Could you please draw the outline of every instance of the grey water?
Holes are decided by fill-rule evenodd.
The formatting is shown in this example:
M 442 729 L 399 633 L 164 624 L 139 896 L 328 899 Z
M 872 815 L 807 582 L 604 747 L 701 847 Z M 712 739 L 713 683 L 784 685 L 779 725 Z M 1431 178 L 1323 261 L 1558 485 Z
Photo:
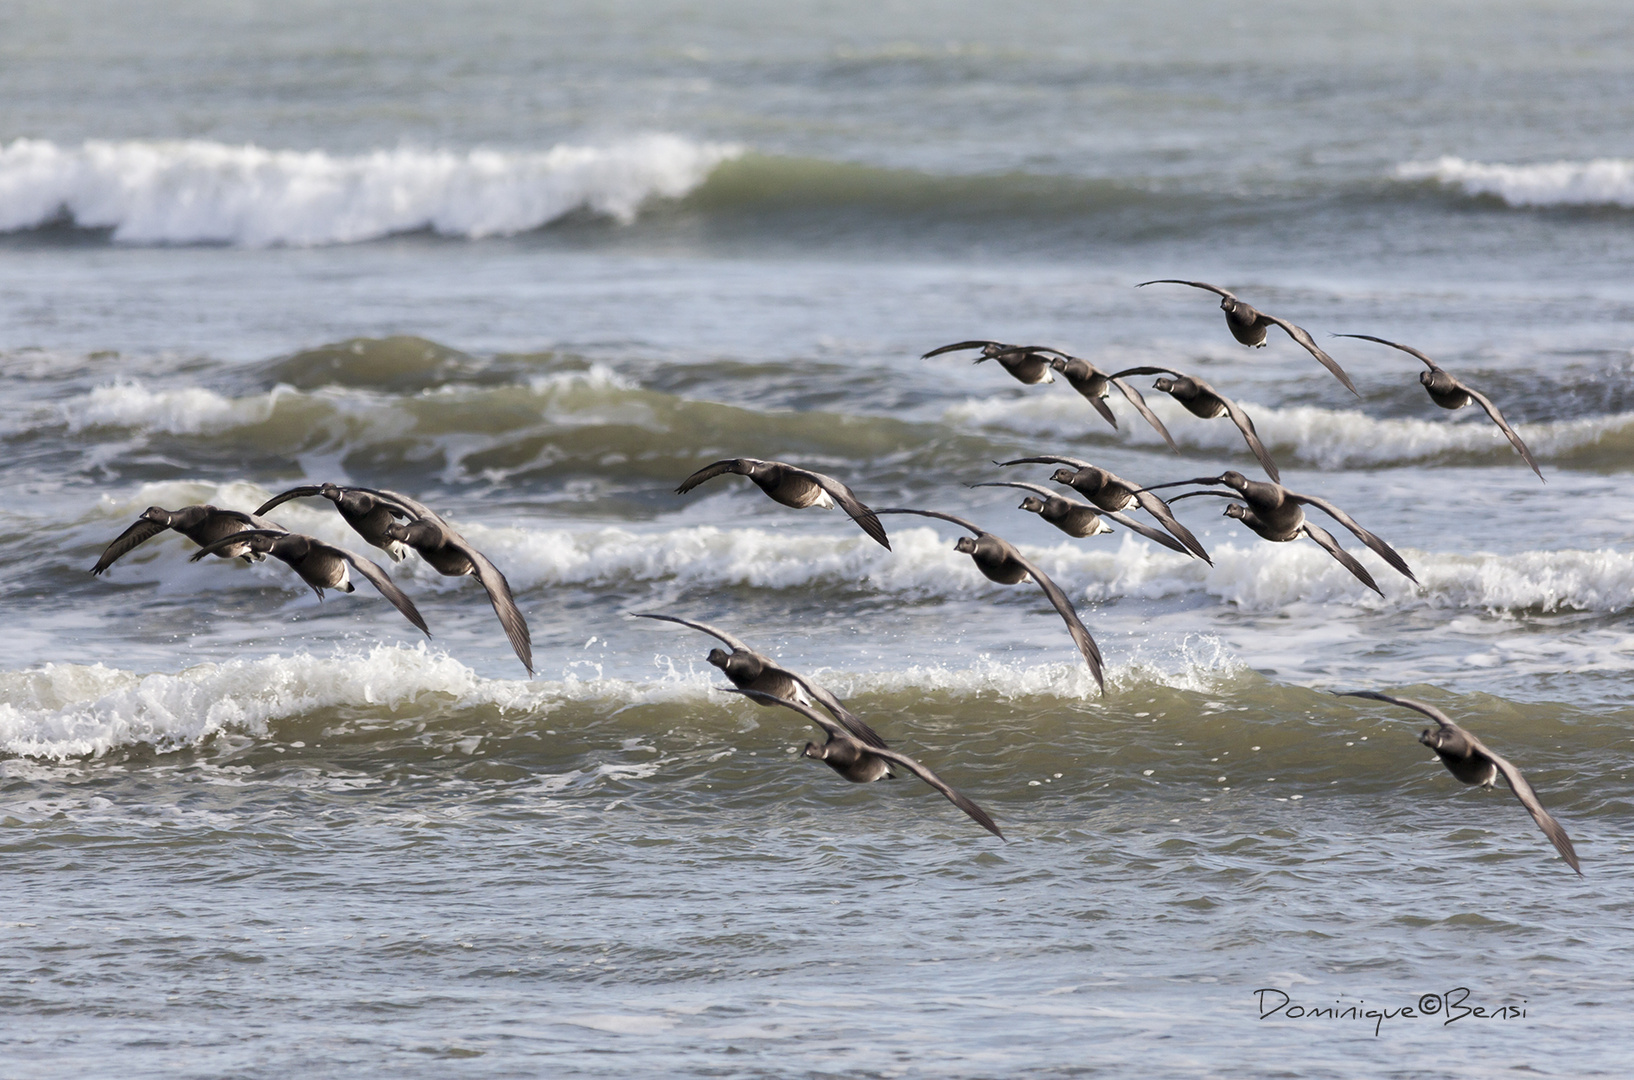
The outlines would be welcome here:
M 1633 21 L 1617 3 L 680 4 L 44 4 L 0 9 L 0 609 L 11 629 L 0 687 L 0 1076 L 1363 1076 L 1622 1075 L 1634 936 L 1628 931 L 1634 435 Z M 1379 582 L 1374 594 L 1312 543 L 1268 544 L 1199 498 L 1175 506 L 1213 556 L 1209 566 L 1127 533 L 1070 540 L 984 480 L 1047 481 L 1051 467 L 992 464 L 1041 453 L 1089 459 L 1141 484 L 1259 469 L 1235 430 L 1139 385 L 1180 446 L 1172 452 L 1115 392 L 1115 430 L 1063 383 L 1025 387 L 969 353 L 919 359 L 939 344 L 982 338 L 1060 346 L 1106 367 L 1177 365 L 1243 403 L 1291 489 L 1333 501 L 1407 557 L 1416 585 L 1327 523 Z M 432 626 L 428 641 L 368 587 L 318 600 L 281 564 L 189 563 L 190 543 L 167 533 L 92 578 L 100 551 L 149 505 L 253 508 L 286 487 L 328 480 L 405 491 L 443 512 L 506 573 L 532 629 L 536 678 L 527 678 L 478 586 L 410 559 L 388 567 Z M 800 718 L 712 691 L 711 638 L 634 613 L 656 610 L 713 623 L 831 686 L 859 715 L 993 814 L 1000 841 L 913 778 L 856 787 L 800 756 Z M 736 476 L 673 494 L 691 470 L 737 455 L 795 461 L 843 479 L 869 504 L 945 510 L 1010 539 L 1067 592 L 1107 659 L 1104 696 L 1041 592 L 982 578 L 940 521 L 887 516 L 888 552 L 835 511 L 783 509 Z M 1523 769 L 1583 858 L 1579 879 L 1506 790 L 1464 790 L 1416 739 L 1422 716 L 1330 692 L 1379 688 L 1434 702 Z M 1330 333 L 1369 333 L 1418 347 L 1493 397 L 1539 459 L 1543 484 L 1482 414 L 1434 408 L 1408 355 Z M 1229 338 L 1215 295 L 1146 279 L 1209 280 L 1309 329 L 1357 382 L 1354 397 L 1284 334 L 1251 351 Z M 374 555 L 321 500 L 279 506 L 283 524 Z

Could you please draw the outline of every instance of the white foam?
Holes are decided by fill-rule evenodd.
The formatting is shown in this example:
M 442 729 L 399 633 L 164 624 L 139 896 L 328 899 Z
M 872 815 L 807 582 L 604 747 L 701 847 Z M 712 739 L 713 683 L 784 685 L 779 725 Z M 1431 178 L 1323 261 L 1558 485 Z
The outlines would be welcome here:
M 314 406 L 306 421 L 310 427 L 321 422 L 325 414 L 344 418 L 356 425 L 353 436 L 367 435 L 369 426 L 381 435 L 394 438 L 418 419 L 411 411 L 426 401 L 466 406 L 492 398 L 532 395 L 544 419 L 554 422 L 590 423 L 605 418 L 573 391 L 632 391 L 637 385 L 605 366 L 597 363 L 586 371 L 560 372 L 532 377 L 524 387 L 439 386 L 409 395 L 335 386 L 303 391 L 284 384 L 236 399 L 202 387 L 155 388 L 134 380 L 96 387 L 83 395 L 59 403 L 53 415 L 37 414 L 26 423 L 66 422 L 72 433 L 99 426 L 178 435 L 207 435 L 267 423 L 281 407 L 296 409 Z
M 1561 161 L 1526 165 L 1492 164 L 1468 161 L 1454 156 L 1444 156 L 1434 161 L 1404 163 L 1396 168 L 1397 177 L 1409 180 L 1432 179 L 1471 195 L 1494 195 L 1513 207 L 1529 207 L 1572 205 L 1598 205 L 1634 207 L 1634 160 L 1605 158 L 1586 161 Z
M 163 752 L 195 745 L 228 730 L 264 737 L 272 723 L 327 707 L 373 705 L 390 711 L 413 705 L 430 695 L 451 711 L 485 704 L 509 711 L 545 712 L 560 701 L 614 698 L 624 701 L 705 699 L 708 684 L 702 677 L 676 676 L 641 684 L 607 680 L 517 681 L 484 679 L 460 662 L 421 646 L 377 646 L 364 655 L 296 655 L 202 664 L 176 673 L 139 674 L 98 665 L 48 664 L 36 670 L 0 673 L 0 752 L 53 759 L 98 755 L 121 746 L 148 744 Z
M 243 246 L 314 245 L 353 242 L 422 229 L 468 239 L 531 231 L 581 208 L 630 222 L 649 199 L 681 197 L 701 183 L 718 164 L 742 153 L 740 148 L 659 134 L 598 146 L 560 145 L 541 151 L 395 149 L 348 156 L 201 141 L 88 141 L 77 147 L 61 147 L 47 140 L 18 139 L 0 149 L 0 232 L 36 227 L 67 217 L 80 227 L 112 229 L 115 240 L 131 243 L 224 243 Z
M 1474 405 L 1466 419 L 1373 418 L 1359 411 L 1303 406 L 1279 409 L 1243 401 L 1242 405 L 1273 457 L 1286 457 L 1330 469 L 1405 464 L 1459 454 L 1515 456 L 1514 450 L 1500 430 Z M 952 406 L 943 414 L 946 422 L 969 427 L 999 428 L 1035 437 L 1100 435 L 1132 446 L 1165 446 L 1160 436 L 1137 416 L 1120 414 L 1120 428 L 1115 432 L 1092 413 L 1082 398 L 1040 394 L 1021 398 L 974 399 Z M 1537 458 L 1550 461 L 1615 437 L 1634 434 L 1634 412 L 1553 422 L 1513 425 Z M 1226 418 L 1202 420 L 1154 394 L 1147 401 L 1181 448 L 1249 455 L 1240 431 Z M 1437 409 L 1425 398 L 1425 409 Z

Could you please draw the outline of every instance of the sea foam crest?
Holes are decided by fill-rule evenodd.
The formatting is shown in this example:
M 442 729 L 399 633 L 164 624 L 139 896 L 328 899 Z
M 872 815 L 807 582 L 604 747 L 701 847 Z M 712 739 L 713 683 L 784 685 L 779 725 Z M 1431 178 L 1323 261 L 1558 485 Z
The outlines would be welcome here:
M 742 153 L 738 147 L 655 134 L 599 146 L 560 145 L 541 151 L 395 149 L 352 155 L 228 145 L 206 141 L 92 141 L 66 148 L 46 140 L 18 139 L 0 149 L 0 232 L 34 228 L 66 218 L 79 227 L 112 229 L 115 240 L 132 243 L 221 243 L 248 246 L 350 243 L 425 228 L 446 236 L 473 238 L 529 232 L 582 207 L 628 223 L 649 199 L 681 197 L 701 183 L 718 164 Z
M 1634 160 L 1605 158 L 1586 161 L 1562 161 L 1525 165 L 1493 164 L 1469 161 L 1455 156 L 1444 156 L 1434 161 L 1405 163 L 1397 167 L 1396 176 L 1409 180 L 1432 179 L 1471 195 L 1494 195 L 1513 207 L 1529 207 L 1572 205 L 1604 205 L 1634 208 Z
M 1314 406 L 1268 407 L 1245 401 L 1241 403 L 1269 451 L 1280 459 L 1283 455 L 1330 469 L 1404 464 L 1460 455 L 1509 459 L 1515 452 L 1502 433 L 1474 406 L 1468 411 L 1469 420 L 1371 417 L 1357 410 L 1333 410 Z M 1136 446 L 1163 447 L 1162 438 L 1136 415 L 1120 410 L 1120 428 L 1114 431 L 1091 413 L 1078 395 L 1040 394 L 1017 398 L 973 399 L 948 407 L 943 420 L 957 425 L 999 429 L 1035 436 L 1081 437 L 1088 432 Z M 1564 458 L 1600 445 L 1634 437 L 1634 414 L 1624 413 L 1567 420 L 1513 425 L 1536 457 L 1545 460 Z M 1181 448 L 1247 454 L 1242 436 L 1228 418 L 1201 420 L 1171 401 L 1152 393 L 1146 400 Z

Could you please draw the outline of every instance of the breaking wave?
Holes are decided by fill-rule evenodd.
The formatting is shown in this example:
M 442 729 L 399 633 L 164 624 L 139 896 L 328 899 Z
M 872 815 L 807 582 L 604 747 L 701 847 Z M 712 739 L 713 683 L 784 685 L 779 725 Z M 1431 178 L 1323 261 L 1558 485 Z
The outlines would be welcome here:
M 1444 156 L 1434 161 L 1405 163 L 1397 167 L 1396 176 L 1408 180 L 1433 180 L 1472 196 L 1493 196 L 1514 207 L 1586 206 L 1612 206 L 1634 208 L 1634 160 L 1605 158 L 1586 161 L 1562 161 L 1525 165 L 1495 164 L 1468 161 L 1454 156 Z
M 63 147 L 47 140 L 18 139 L 0 149 L 0 231 L 15 231 L 64 222 L 83 228 L 110 229 L 115 241 L 140 244 L 217 243 L 250 247 L 350 243 L 421 229 L 464 239 L 509 235 L 537 229 L 577 210 L 587 210 L 629 223 L 649 200 L 680 198 L 703 182 L 716 166 L 742 153 L 735 145 L 693 142 L 673 135 L 652 135 L 601 146 L 560 145 L 541 151 L 395 149 L 348 156 L 201 141 L 88 141 L 78 147 Z

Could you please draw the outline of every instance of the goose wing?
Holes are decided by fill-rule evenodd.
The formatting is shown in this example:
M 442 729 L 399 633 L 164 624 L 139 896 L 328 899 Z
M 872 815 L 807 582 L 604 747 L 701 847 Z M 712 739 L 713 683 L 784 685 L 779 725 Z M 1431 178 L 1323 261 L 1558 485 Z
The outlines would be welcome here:
M 1545 479 L 1534 458 L 1520 437 L 1506 421 L 1496 406 L 1484 395 L 1455 378 L 1456 385 L 1481 406 L 1491 420 L 1495 423 L 1541 480 Z
M 796 673 L 780 668 L 806 690 L 809 695 L 831 713 L 834 717 L 850 734 L 874 749 L 886 749 L 888 745 L 878 733 L 853 713 L 833 694 L 825 688 Z
M 101 575 L 115 562 L 133 549 L 155 536 L 169 529 L 169 525 L 141 518 L 121 533 L 115 540 L 110 543 L 90 572 L 94 575 Z
M 1542 805 L 1535 792 L 1520 771 L 1505 759 L 1489 750 L 1477 739 L 1465 732 L 1476 749 L 1490 759 L 1503 776 L 1517 798 L 1562 857 L 1578 875 L 1582 876 L 1578 858 L 1571 841 L 1565 830 Z
M 912 758 L 895 750 L 871 749 L 871 754 L 900 765 L 913 773 L 944 796 L 953 804 L 988 831 L 1003 839 L 1003 834 L 984 809 L 944 781 L 932 771 Z
M 1067 465 L 1080 469 L 1096 468 L 1093 464 L 1082 459 L 1060 456 L 1043 455 L 1039 456 L 1027 457 L 1001 462 L 994 463 L 1001 467 L 1006 467 L 1026 463 L 1055 464 Z
M 878 514 L 909 514 L 941 519 L 955 524 L 970 531 L 974 535 L 979 536 L 983 535 L 985 531 L 967 520 L 948 514 L 932 511 L 903 508 L 890 508 L 877 511 Z
M 394 516 L 410 520 L 423 519 L 433 521 L 444 526 L 449 532 L 453 532 L 441 516 L 423 504 L 403 494 L 385 489 L 376 489 L 360 487 L 354 487 L 345 490 L 360 491 L 375 497 L 387 506 Z
M 1345 512 L 1327 500 L 1288 492 L 1289 496 L 1297 502 L 1317 507 L 1345 527 L 1383 558 L 1393 567 L 1417 584 L 1418 580 L 1402 557 L 1387 543 L 1361 526 Z
M 350 568 L 363 576 L 395 607 L 415 626 L 430 638 L 430 631 L 414 603 L 395 583 L 384 570 L 371 561 L 349 551 L 320 542 L 315 542 L 314 546 L 328 555 L 345 561 Z
M 890 543 L 885 530 L 872 509 L 861 502 L 847 485 L 830 476 L 794 466 L 784 465 L 787 470 L 810 479 L 821 487 L 858 525 L 865 533 L 889 551 Z
M 1108 518 L 1126 528 L 1173 550 L 1191 557 L 1198 556 L 1170 534 L 1164 531 L 1145 524 L 1120 512 L 1104 512 L 1101 516 Z
M 1426 364 L 1431 371 L 1442 370 L 1432 359 L 1417 349 L 1371 335 L 1361 334 L 1337 334 L 1333 336 L 1367 340 L 1388 346 L 1412 355 Z
M 1193 554 L 1212 566 L 1212 559 L 1194 535 L 1176 519 L 1166 502 L 1148 490 L 1136 490 L 1135 494 L 1138 504 L 1155 518 Z
M 689 627 L 714 637 L 726 644 L 734 651 L 755 652 L 747 644 L 731 635 L 710 625 L 676 616 L 656 613 L 631 613 L 637 617 L 668 621 Z
M 1462 730 L 1445 713 L 1431 705 L 1412 699 L 1402 698 L 1374 691 L 1356 691 L 1340 693 L 1336 692 L 1334 696 L 1347 696 L 1382 701 L 1418 712 L 1433 720 L 1443 729 Z M 1468 732 L 1463 733 L 1469 738 Z
M 1103 694 L 1105 690 L 1102 657 L 1095 642 L 1077 614 L 1068 597 L 1046 574 L 1011 545 L 1006 545 L 1011 547 L 1010 554 L 1028 573 L 1038 585 L 1063 619 L 1073 639 L 1084 656 Z
M 282 528 L 274 529 L 257 529 L 244 530 L 220 538 L 202 547 L 190 557 L 190 562 L 195 562 L 226 547 L 239 543 L 245 543 L 254 551 L 265 553 L 271 549 L 271 541 L 280 537 L 292 535 Z M 318 544 L 315 538 L 307 538 Z M 257 539 L 264 542 L 256 543 Z
M 1320 348 L 1308 332 L 1289 321 L 1261 312 L 1261 317 L 1281 328 L 1324 366 L 1348 389 L 1356 396 L 1361 396 L 1350 378 L 1338 363 Z
M 1307 520 L 1302 527 L 1303 531 L 1323 548 L 1365 585 L 1382 596 L 1382 591 L 1367 570 L 1356 559 L 1343 549 L 1331 534 Z
M 531 635 L 525 619 L 514 601 L 508 581 L 493 563 L 456 533 L 451 533 L 450 545 L 458 548 L 474 565 L 477 579 L 486 590 L 493 608 L 514 650 L 531 677 L 534 673 L 531 657 Z
M 1176 279 L 1158 279 L 1139 283 L 1136 287 L 1143 287 L 1147 285 L 1161 283 L 1169 283 L 1180 284 L 1209 291 L 1228 299 L 1237 300 L 1237 296 L 1229 291 L 1209 283 Z
M 1005 343 L 987 340 L 971 340 L 945 345 L 934 349 L 922 355 L 921 359 L 930 358 L 950 352 L 976 348 L 984 349 L 990 346 L 1008 349 Z
M 285 491 L 273 496 L 254 511 L 255 516 L 264 515 L 274 508 L 285 502 L 299 498 L 315 497 L 321 495 L 321 487 L 316 485 L 303 485 Z
M 1026 482 L 982 482 L 970 485 L 972 487 L 1001 486 L 1030 491 L 1043 497 L 1047 500 L 1064 497 L 1040 485 Z
M 717 476 L 729 473 L 746 474 L 753 465 L 761 463 L 755 459 L 728 459 L 713 463 L 698 470 L 683 480 L 676 490 L 676 494 L 685 494 L 697 486 Z
M 1254 425 L 1248 414 L 1234 401 L 1215 392 L 1215 396 L 1225 405 L 1229 417 L 1241 432 L 1249 447 L 1272 480 L 1280 483 L 1280 476 L 1277 467 L 1258 436 Z
M 989 831 L 1003 838 L 1001 832 L 984 810 L 940 779 L 936 774 L 910 757 L 897 751 L 881 748 L 868 747 L 867 753 L 902 766 L 912 772 L 941 793 L 952 803 Z M 756 691 L 718 688 L 726 692 L 737 693 L 770 704 L 782 705 L 799 713 L 820 727 L 832 737 L 847 737 L 845 731 L 809 706 Z
M 1165 426 L 1146 403 L 1140 391 L 1131 384 L 1115 375 L 1109 376 L 1109 380 L 1137 410 L 1144 419 L 1160 434 L 1171 449 L 1179 454 L 1180 450 Z

